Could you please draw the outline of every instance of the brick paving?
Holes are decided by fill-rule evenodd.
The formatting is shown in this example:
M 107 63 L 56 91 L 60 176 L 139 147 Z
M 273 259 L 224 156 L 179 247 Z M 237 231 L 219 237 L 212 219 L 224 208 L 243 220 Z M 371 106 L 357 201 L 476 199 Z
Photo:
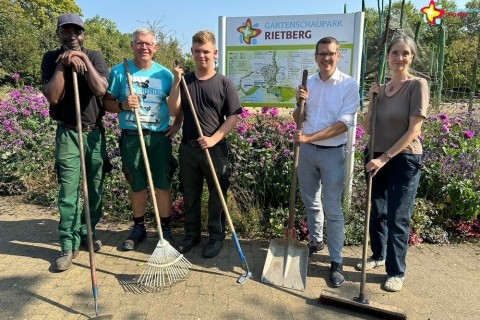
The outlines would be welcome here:
M 260 279 L 268 248 L 268 241 L 256 241 L 242 240 L 241 245 L 254 277 L 243 285 L 237 285 L 236 280 L 242 271 L 234 243 L 228 238 L 222 251 L 218 257 L 208 260 L 201 258 L 201 252 L 208 239 L 204 236 L 201 243 L 185 256 L 193 265 L 187 279 L 163 290 L 148 292 L 135 284 L 146 262 L 154 250 L 158 240 L 154 229 L 150 229 L 148 238 L 135 251 L 123 252 L 119 249 L 128 232 L 129 225 L 123 224 L 101 223 L 96 234 L 104 243 L 102 250 L 96 254 L 100 315 L 112 315 L 114 319 L 352 319 L 376 319 L 371 316 L 317 304 L 319 296 L 323 289 L 335 292 L 345 297 L 358 296 L 360 273 L 353 268 L 361 255 L 361 247 L 346 247 L 344 251 L 344 267 L 346 282 L 341 288 L 335 289 L 327 286 L 329 264 L 326 252 L 317 253 L 309 260 L 307 286 L 304 292 L 263 284 Z M 59 274 L 54 271 L 54 263 L 59 251 L 57 227 L 58 221 L 55 211 L 20 203 L 17 197 L 0 197 L 0 319 L 88 319 L 95 316 L 90 277 L 88 252 L 81 250 L 70 270 Z M 463 244 L 459 245 L 423 245 L 410 248 L 407 258 L 407 275 L 403 290 L 398 293 L 387 293 L 380 288 L 385 276 L 384 268 L 377 269 L 367 275 L 366 295 L 371 301 L 403 308 L 410 319 L 480 319 L 480 244 Z M 178 240 L 183 235 L 176 234 Z

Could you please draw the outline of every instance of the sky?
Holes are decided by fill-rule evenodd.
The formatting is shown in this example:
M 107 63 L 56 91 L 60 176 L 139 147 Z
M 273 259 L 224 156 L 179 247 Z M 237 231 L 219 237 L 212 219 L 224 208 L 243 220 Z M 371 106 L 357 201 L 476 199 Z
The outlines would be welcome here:
M 155 22 L 164 27 L 163 32 L 179 41 L 184 52 L 188 52 L 191 44 L 191 38 L 194 33 L 200 30 L 209 30 L 218 35 L 218 16 L 235 17 L 260 16 L 295 15 L 328 14 L 340 14 L 344 12 L 344 7 L 346 3 L 348 13 L 361 11 L 362 0 L 264 0 L 248 1 L 214 0 L 201 1 L 189 0 L 142 0 L 138 2 L 122 0 L 76 0 L 77 5 L 82 9 L 83 19 L 92 18 L 97 15 L 115 22 L 121 33 L 130 33 L 138 28 L 148 26 L 147 21 L 151 24 Z M 419 9 L 429 5 L 430 0 L 410 0 Z M 365 0 L 366 8 L 377 8 L 377 0 Z M 458 9 L 464 8 L 467 0 L 455 0 Z M 388 4 L 388 0 L 383 0 L 384 4 Z

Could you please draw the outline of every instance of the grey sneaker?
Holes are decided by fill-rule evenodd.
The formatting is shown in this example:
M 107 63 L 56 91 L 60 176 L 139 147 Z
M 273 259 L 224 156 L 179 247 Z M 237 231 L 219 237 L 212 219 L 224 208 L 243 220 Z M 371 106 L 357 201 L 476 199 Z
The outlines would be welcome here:
M 389 276 L 385 282 L 384 285 L 384 289 L 387 291 L 393 292 L 397 292 L 401 290 L 403 286 L 404 281 L 404 277 L 391 277 Z
M 376 260 L 372 258 L 368 258 L 367 261 L 365 269 L 367 271 L 376 268 L 378 268 L 385 265 L 385 260 Z M 362 269 L 362 262 L 359 262 L 355 267 L 355 268 L 357 271 L 361 271 Z
M 68 270 L 71 266 L 72 264 L 72 260 L 77 256 L 78 252 L 78 250 L 73 251 L 71 250 L 62 250 L 60 256 L 56 261 L 56 271 L 60 272 Z
M 97 252 L 101 250 L 102 246 L 103 245 L 101 241 L 94 236 L 93 237 L 93 246 L 94 252 Z M 81 235 L 81 245 L 88 249 L 88 240 L 87 235 Z
M 134 225 L 130 234 L 128 238 L 124 241 L 123 246 L 123 250 L 127 251 L 132 250 L 133 250 L 138 243 L 142 241 L 146 238 L 146 229 L 144 225 Z
M 311 240 L 307 245 L 309 252 L 309 257 L 311 257 L 315 252 L 323 250 L 325 246 L 323 241 L 318 242 L 314 240 Z

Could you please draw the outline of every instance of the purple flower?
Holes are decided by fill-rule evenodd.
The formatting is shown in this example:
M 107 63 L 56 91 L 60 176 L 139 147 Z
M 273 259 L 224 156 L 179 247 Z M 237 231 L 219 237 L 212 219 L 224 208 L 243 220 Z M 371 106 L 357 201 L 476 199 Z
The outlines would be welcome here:
M 356 129 L 356 140 L 360 140 L 363 136 L 365 133 L 364 127 L 362 125 L 358 125 Z
M 18 73 L 14 73 L 11 75 L 12 79 L 17 80 L 21 77 L 20 76 Z
M 49 110 L 47 109 L 42 109 L 40 113 L 42 117 L 46 117 L 49 116 Z
M 242 119 L 244 119 L 250 116 L 251 114 L 247 108 L 242 108 L 242 113 L 238 116 Z
M 442 127 L 442 131 L 445 133 L 449 133 L 450 130 L 448 125 L 447 124 L 443 124 Z
M 269 108 L 268 113 L 273 117 L 279 116 L 278 115 L 279 113 L 278 108 L 274 107 L 273 108 Z
M 425 136 L 422 134 L 421 133 L 418 137 L 420 142 L 423 142 L 425 140 Z
M 253 144 L 253 138 L 247 138 L 246 141 L 251 144 L 252 142 Z
M 442 120 L 443 123 L 446 124 L 450 123 L 450 120 L 447 114 L 443 113 L 439 115 L 439 119 Z
M 465 130 L 463 133 L 465 138 L 468 139 L 469 139 L 473 138 L 474 134 L 474 132 L 470 130 Z
M 452 142 L 448 145 L 450 145 L 450 147 L 454 148 L 458 148 L 458 145 Z
M 272 143 L 270 141 L 266 141 L 264 144 L 265 147 L 267 148 L 271 148 L 272 147 Z
M 238 135 L 239 133 L 242 137 L 248 130 L 246 125 L 242 123 L 240 123 L 237 125 L 237 129 Z
M 286 127 L 286 131 L 291 131 L 296 130 L 296 123 L 291 122 L 287 124 Z

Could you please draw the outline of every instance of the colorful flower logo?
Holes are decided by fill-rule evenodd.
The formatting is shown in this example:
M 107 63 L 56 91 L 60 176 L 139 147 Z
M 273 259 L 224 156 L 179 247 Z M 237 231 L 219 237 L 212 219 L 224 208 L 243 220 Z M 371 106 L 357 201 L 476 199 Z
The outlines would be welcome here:
M 240 37 L 240 42 L 243 43 L 243 42 L 249 45 L 252 44 L 256 44 L 256 39 L 254 39 L 262 33 L 262 30 L 257 28 L 258 27 L 258 23 L 252 25 L 251 19 L 249 18 L 248 18 L 245 23 L 245 24 L 237 28 L 237 31 L 241 34 Z
M 430 0 L 430 1 L 429 5 L 420 9 L 421 12 L 424 13 L 424 20 L 429 23 L 433 25 L 434 24 L 440 24 L 441 19 L 445 14 L 445 10 L 440 8 L 442 7 L 440 6 L 437 7 L 434 0 Z

